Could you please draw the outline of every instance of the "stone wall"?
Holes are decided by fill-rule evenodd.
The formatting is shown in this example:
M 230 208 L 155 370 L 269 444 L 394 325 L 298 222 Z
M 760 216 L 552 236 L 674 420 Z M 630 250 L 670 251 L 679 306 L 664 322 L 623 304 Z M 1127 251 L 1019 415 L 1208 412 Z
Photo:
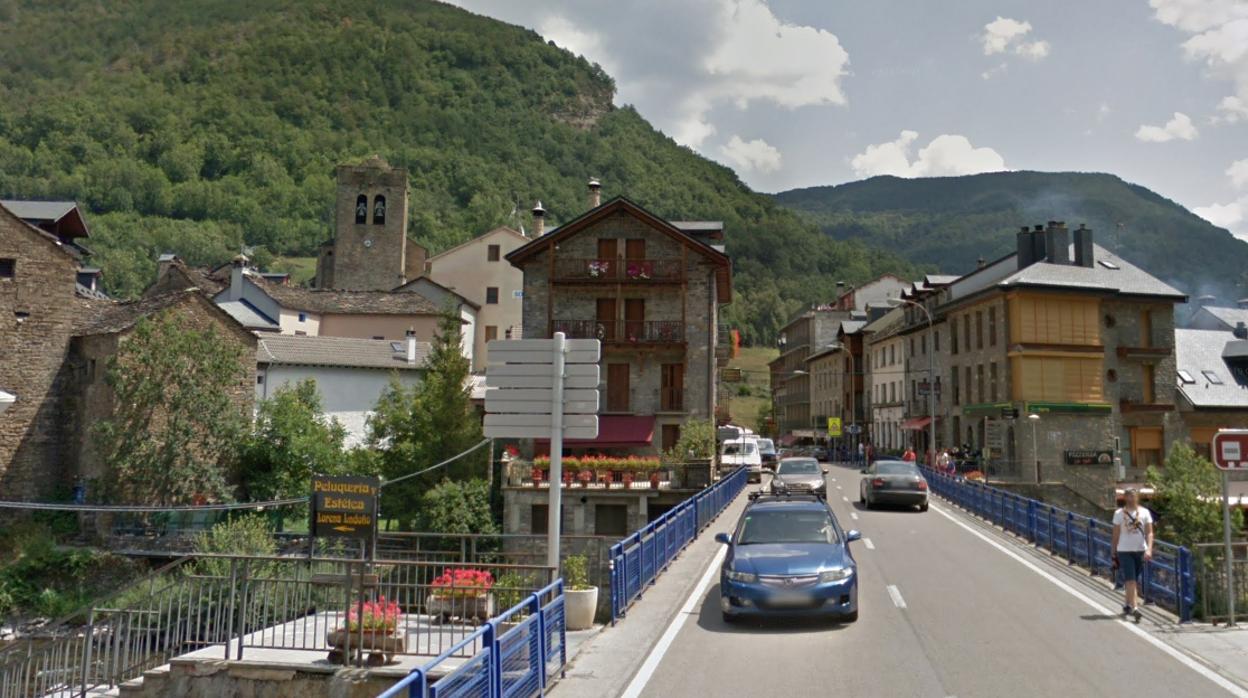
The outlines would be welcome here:
M 383 161 L 375 159 L 358 166 L 341 165 L 336 169 L 337 189 L 332 279 L 335 288 L 355 290 L 391 290 L 405 283 L 409 262 L 423 270 L 424 254 L 417 254 L 418 259 L 408 259 L 406 231 L 408 214 L 408 179 L 406 169 L 391 168 Z M 374 208 L 378 195 L 385 198 L 386 210 L 384 224 L 374 224 Z M 368 208 L 364 223 L 356 223 L 357 197 L 365 196 Z

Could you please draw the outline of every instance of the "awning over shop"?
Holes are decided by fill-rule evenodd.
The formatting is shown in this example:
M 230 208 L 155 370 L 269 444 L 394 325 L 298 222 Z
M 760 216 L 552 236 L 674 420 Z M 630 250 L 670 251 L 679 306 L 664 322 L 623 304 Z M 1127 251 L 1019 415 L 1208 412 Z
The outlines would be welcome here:
M 901 430 L 915 431 L 923 429 L 931 423 L 931 417 L 924 416 L 907 420 L 902 423 L 900 427 Z
M 599 436 L 595 439 L 565 439 L 564 444 L 565 448 L 619 448 L 646 447 L 652 444 L 656 419 L 652 416 L 617 416 L 599 416 Z M 549 439 L 538 439 L 536 443 L 549 446 Z

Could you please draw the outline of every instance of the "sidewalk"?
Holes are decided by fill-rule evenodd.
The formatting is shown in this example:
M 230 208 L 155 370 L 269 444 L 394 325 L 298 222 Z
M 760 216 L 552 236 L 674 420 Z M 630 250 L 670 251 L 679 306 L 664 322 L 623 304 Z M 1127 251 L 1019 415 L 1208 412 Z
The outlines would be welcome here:
M 748 486 L 678 557 L 614 627 L 608 626 L 587 641 L 570 663 L 563 678 L 551 693 L 562 698 L 600 698 L 620 695 L 627 686 L 701 577 L 705 569 L 720 548 L 720 544 L 714 541 L 714 534 L 732 529 L 744 509 L 752 486 Z

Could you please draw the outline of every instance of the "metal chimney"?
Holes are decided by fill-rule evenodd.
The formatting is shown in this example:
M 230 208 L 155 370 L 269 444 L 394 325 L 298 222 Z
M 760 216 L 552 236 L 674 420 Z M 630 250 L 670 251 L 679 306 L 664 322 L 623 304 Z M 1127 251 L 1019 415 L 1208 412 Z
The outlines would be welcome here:
M 1239 321 L 1233 330 L 1233 334 L 1237 339 L 1244 340 L 1248 340 L 1248 325 L 1246 325 L 1244 321 Z
M 409 328 L 406 333 L 406 362 L 410 365 L 415 365 L 416 361 L 416 338 L 414 329 Z
M 592 209 L 597 208 L 601 202 L 601 182 L 596 178 L 590 178 L 588 182 L 589 204 L 589 208 Z
M 545 227 L 544 218 L 546 212 L 539 199 L 531 211 L 533 219 L 533 237 L 542 237 L 545 233 Z

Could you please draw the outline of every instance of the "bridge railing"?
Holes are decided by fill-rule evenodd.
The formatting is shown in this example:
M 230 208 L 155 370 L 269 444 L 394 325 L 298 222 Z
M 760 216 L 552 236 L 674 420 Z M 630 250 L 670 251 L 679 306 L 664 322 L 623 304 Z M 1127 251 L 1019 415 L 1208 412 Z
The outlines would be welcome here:
M 1112 561 L 1112 525 L 991 486 L 923 468 L 924 473 L 933 492 L 974 514 L 1047 550 L 1055 556 L 1086 568 L 1094 575 L 1113 580 L 1115 576 Z M 1145 564 L 1141 585 L 1141 594 L 1145 600 L 1166 608 L 1177 614 L 1182 622 L 1191 621 L 1196 598 L 1192 553 L 1187 548 L 1155 540 L 1152 560 Z
M 609 552 L 610 564 L 611 615 L 613 624 L 624 615 L 627 609 L 670 563 L 675 556 L 699 534 L 745 487 L 748 473 L 746 468 L 738 468 L 714 484 L 676 506 L 643 528 L 612 546 Z
M 561 674 L 567 661 L 563 581 L 558 579 L 479 627 L 470 635 L 431 661 L 411 673 L 382 694 L 379 698 L 406 696 L 410 698 L 499 698 L 543 696 L 556 674 Z M 451 667 L 453 662 L 475 647 L 475 652 L 465 660 Z M 430 677 L 440 673 L 441 677 L 430 685 Z

